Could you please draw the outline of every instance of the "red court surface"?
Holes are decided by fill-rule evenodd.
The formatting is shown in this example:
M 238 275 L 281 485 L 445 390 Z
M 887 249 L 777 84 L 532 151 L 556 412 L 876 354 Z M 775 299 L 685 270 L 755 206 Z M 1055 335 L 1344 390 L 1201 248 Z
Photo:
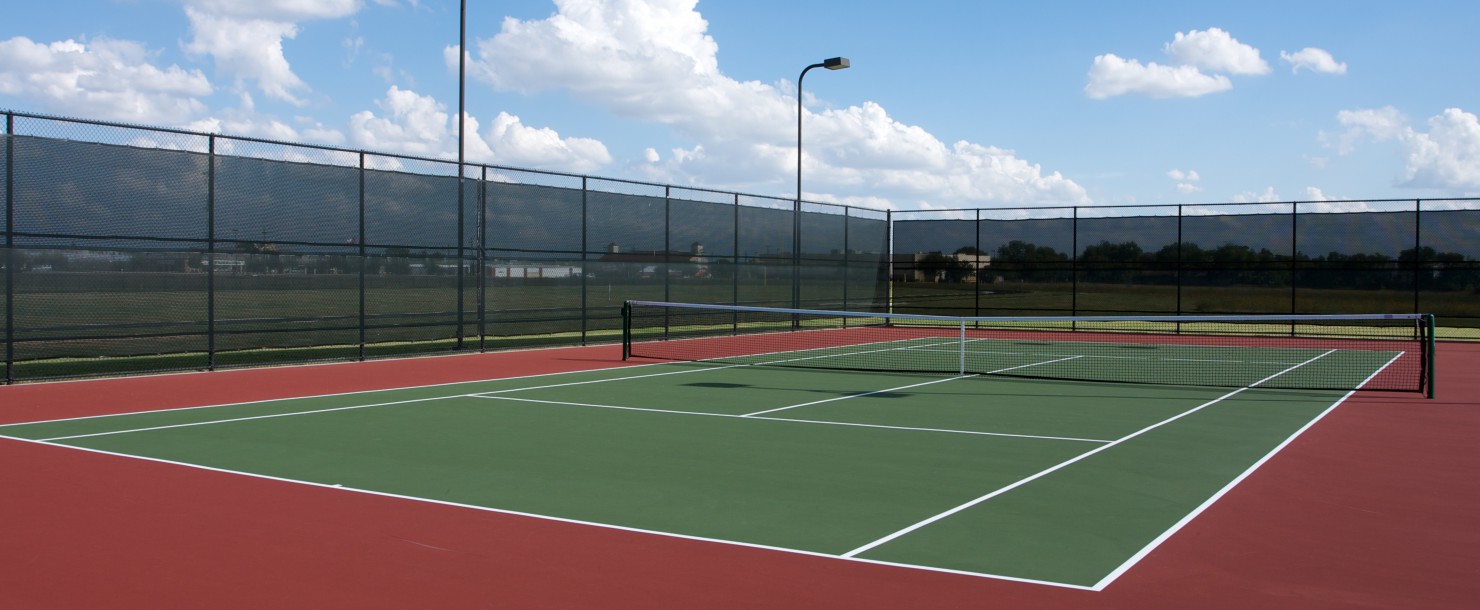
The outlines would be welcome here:
M 884 566 L 544 520 L 251 477 L 0 438 L 0 608 L 1382 608 L 1474 608 L 1480 602 L 1480 361 L 1480 344 L 1440 343 L 1436 400 L 1395 392 L 1359 394 L 1329 414 L 1105 590 L 1092 592 Z M 620 366 L 619 347 L 603 346 L 315 366 L 246 370 L 0 387 L 0 423 L 5 423 Z

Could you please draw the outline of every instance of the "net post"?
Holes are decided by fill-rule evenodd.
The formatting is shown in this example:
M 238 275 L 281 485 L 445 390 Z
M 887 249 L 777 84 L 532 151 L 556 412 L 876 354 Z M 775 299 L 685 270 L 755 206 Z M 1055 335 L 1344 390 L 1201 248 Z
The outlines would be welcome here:
M 630 300 L 624 302 L 621 310 L 622 322 L 622 360 L 625 361 L 629 359 L 631 352 L 631 316 L 632 308 Z
M 1426 352 L 1424 359 L 1424 373 L 1427 387 L 1426 398 L 1434 399 L 1435 393 L 1434 381 L 1435 377 L 1435 356 L 1436 352 L 1435 335 L 1435 316 L 1427 313 L 1421 324 L 1426 327 L 1427 336 L 1423 342 Z
M 958 374 L 965 375 L 966 367 L 966 322 L 963 318 L 959 323 L 959 359 Z

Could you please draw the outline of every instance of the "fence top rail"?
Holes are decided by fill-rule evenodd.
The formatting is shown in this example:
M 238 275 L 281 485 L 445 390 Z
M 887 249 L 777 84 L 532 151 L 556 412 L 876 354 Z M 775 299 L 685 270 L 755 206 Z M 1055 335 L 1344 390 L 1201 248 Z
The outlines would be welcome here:
M 131 129 L 179 135 L 226 139 L 243 142 L 293 147 L 330 152 L 370 155 L 416 161 L 457 165 L 458 160 L 361 149 L 354 149 L 318 144 L 286 141 L 238 135 L 192 131 L 182 129 L 94 119 L 85 119 L 39 113 L 0 109 L 0 113 L 6 116 L 121 129 Z M 694 186 L 684 186 L 637 180 L 589 175 L 551 170 L 543 170 L 484 163 L 461 163 L 464 167 L 506 172 L 515 172 L 574 179 L 586 179 L 638 186 L 680 189 L 684 191 L 726 195 L 736 195 L 788 202 L 796 202 L 796 198 L 767 195 L 759 195 L 719 189 Z M 845 204 L 811 201 L 803 199 L 801 203 L 862 210 L 881 213 L 886 210 Z
M 1473 202 L 1480 203 L 1480 197 L 1424 197 L 1422 198 L 1375 198 L 1357 199 L 1294 201 L 1192 203 L 1081 205 L 1064 205 L 1033 207 L 1010 206 L 917 210 L 894 210 L 893 213 L 902 215 L 919 214 L 926 215 L 957 214 L 981 211 L 1033 211 L 1065 210 L 1146 209 L 1180 210 L 1184 208 L 1272 206 L 1292 206 L 1320 204 L 1406 203 Z M 1378 213 L 1377 211 L 1360 210 L 1365 213 Z M 1299 212 L 1293 206 L 1289 213 Z M 965 217 L 952 220 L 973 220 Z M 932 220 L 932 219 L 910 219 L 905 220 Z
M 825 310 L 653 301 L 629 300 L 625 303 L 630 307 L 648 307 L 694 309 L 774 314 L 940 321 L 965 323 L 980 322 L 1216 322 L 1304 322 L 1373 320 L 1394 321 L 1426 321 L 1430 314 L 1421 313 L 1401 314 L 1268 314 L 1246 315 L 1167 315 L 1145 316 L 956 316 Z

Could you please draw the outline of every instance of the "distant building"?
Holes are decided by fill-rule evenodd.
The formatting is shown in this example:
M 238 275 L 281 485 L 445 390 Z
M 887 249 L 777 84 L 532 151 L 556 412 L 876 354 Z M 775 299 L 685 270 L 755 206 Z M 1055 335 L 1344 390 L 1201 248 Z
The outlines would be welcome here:
M 711 273 L 709 268 L 710 260 L 704 253 L 704 247 L 702 243 L 694 241 L 688 251 L 636 250 L 624 253 L 617 242 L 612 242 L 607 247 L 607 251 L 599 260 L 603 263 L 614 263 L 627 265 L 629 269 L 634 269 L 637 277 L 655 277 L 664 264 L 668 265 L 668 277 L 686 277 L 702 279 L 710 277 Z
M 902 282 L 940 282 L 946 280 L 944 269 L 932 268 L 921 263 L 927 256 L 939 253 L 924 253 L 918 252 L 911 254 L 895 254 L 892 258 L 892 280 Z M 962 275 L 960 281 L 970 283 L 977 282 L 980 271 L 989 267 L 991 263 L 991 256 L 986 254 L 968 254 L 956 253 L 945 255 L 963 266 L 968 272 Z

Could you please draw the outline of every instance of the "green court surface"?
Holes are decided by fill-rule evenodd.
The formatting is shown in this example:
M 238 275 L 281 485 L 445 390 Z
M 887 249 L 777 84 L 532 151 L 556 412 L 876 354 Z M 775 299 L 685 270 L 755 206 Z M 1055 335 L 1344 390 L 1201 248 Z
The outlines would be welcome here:
M 1308 391 L 1254 387 L 1234 388 L 1032 380 L 977 375 L 899 374 L 699 362 L 659 364 L 563 374 L 4 426 L 0 435 L 283 479 L 663 534 L 1081 588 L 1101 588 L 1344 397 L 1344 391 Z M 1262 375 L 1292 374 L 1316 361 Z

